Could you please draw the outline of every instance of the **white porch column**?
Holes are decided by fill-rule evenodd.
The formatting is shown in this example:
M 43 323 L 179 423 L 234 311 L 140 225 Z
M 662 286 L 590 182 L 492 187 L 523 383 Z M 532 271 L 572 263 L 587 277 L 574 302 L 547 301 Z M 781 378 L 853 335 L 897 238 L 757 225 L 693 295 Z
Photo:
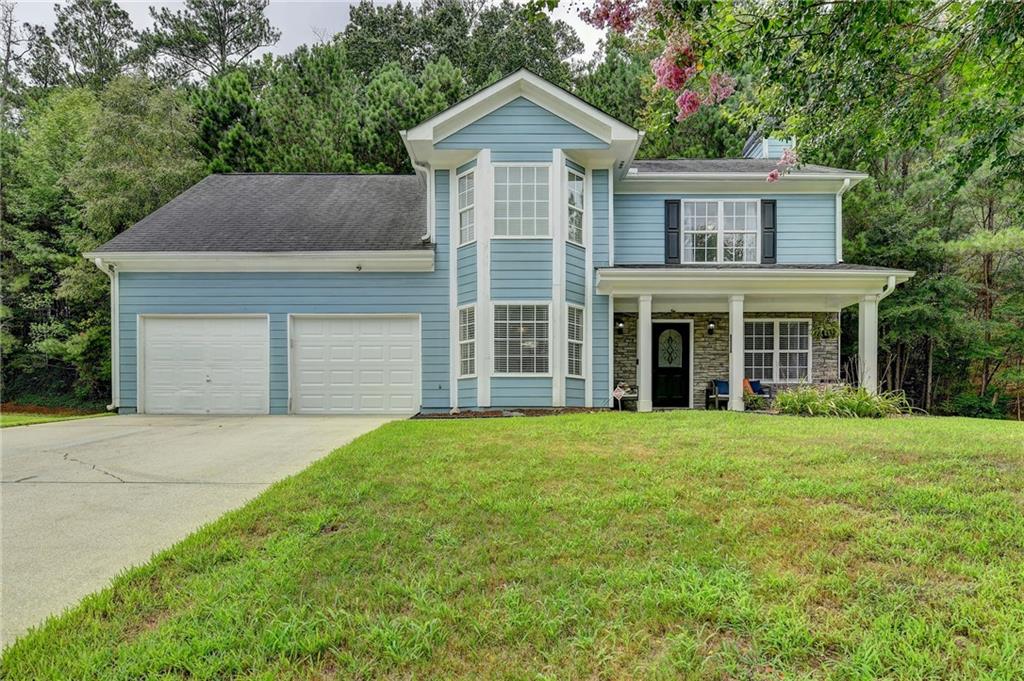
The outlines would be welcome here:
M 744 411 L 743 389 L 744 369 L 744 297 L 740 295 L 734 295 L 729 297 L 729 326 L 730 342 L 729 365 L 729 392 L 728 409 L 734 411 Z
M 637 372 L 638 392 L 637 411 L 642 412 L 651 412 L 653 408 L 652 393 L 652 296 L 639 296 L 638 301 L 638 308 L 637 345 L 639 364 Z
M 878 295 L 869 295 L 862 298 L 859 304 L 858 323 L 860 386 L 864 388 L 870 393 L 875 394 L 878 389 L 877 351 L 878 347 Z

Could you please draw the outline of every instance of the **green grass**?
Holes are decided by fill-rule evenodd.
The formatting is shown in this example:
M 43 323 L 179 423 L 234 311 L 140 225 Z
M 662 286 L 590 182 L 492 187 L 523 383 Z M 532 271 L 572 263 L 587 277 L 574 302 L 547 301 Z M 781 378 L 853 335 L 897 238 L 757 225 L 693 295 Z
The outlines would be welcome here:
M 14 644 L 4 655 L 0 675 L 10 679 L 279 678 L 723 679 L 796 678 L 874 679 L 1023 678 L 1024 660 L 1024 424 L 959 419 L 903 418 L 871 421 L 680 412 L 663 414 L 590 414 L 543 418 L 398 422 L 359 439 L 177 545 Z
M 46 423 L 87 418 L 92 418 L 110 415 L 109 413 L 85 414 L 48 414 L 13 412 L 0 412 L 0 428 Z

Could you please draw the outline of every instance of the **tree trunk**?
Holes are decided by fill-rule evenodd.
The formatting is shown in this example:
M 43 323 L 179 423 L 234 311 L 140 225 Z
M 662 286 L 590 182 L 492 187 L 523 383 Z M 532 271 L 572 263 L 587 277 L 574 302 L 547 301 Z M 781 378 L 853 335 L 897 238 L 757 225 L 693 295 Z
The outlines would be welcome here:
M 927 340 L 927 366 L 926 383 L 924 401 L 924 408 L 926 412 L 931 412 L 933 374 L 933 363 L 934 345 L 932 337 L 929 336 Z

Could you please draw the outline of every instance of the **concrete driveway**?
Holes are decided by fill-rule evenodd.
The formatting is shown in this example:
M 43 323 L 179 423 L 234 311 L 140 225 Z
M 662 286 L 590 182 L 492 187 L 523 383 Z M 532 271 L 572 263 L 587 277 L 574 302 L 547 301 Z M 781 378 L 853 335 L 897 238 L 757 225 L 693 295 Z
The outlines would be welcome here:
M 5 646 L 27 630 L 105 585 L 123 569 L 146 561 L 153 554 L 257 495 L 271 483 L 296 472 L 338 447 L 390 420 L 386 417 L 327 417 L 283 416 L 235 417 L 118 416 L 2 429 L 0 433 L 2 476 L 0 556 L 0 645 Z

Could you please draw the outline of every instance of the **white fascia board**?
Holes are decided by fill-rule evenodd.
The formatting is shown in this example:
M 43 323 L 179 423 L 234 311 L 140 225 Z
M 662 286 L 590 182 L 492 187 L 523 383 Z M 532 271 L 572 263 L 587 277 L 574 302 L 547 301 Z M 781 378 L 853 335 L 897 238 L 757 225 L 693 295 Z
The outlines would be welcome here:
M 911 278 L 915 273 L 905 270 L 724 270 L 700 269 L 647 271 L 603 268 L 598 270 L 598 294 L 621 297 L 640 295 L 706 296 L 746 294 L 762 295 L 781 295 L 811 292 L 844 295 L 865 295 L 879 292 Z
M 836 175 L 818 175 L 786 176 L 775 183 L 767 183 L 763 173 L 681 173 L 677 174 L 627 174 L 616 183 L 616 194 L 650 194 L 659 193 L 680 194 L 752 194 L 823 193 L 836 194 L 848 180 L 851 187 L 868 176 Z
M 90 252 L 83 255 L 99 266 L 103 263 L 112 264 L 121 272 L 264 272 L 279 271 L 312 272 L 431 272 L 434 268 L 434 251 L 430 249 L 398 251 L 348 251 L 264 252 Z

